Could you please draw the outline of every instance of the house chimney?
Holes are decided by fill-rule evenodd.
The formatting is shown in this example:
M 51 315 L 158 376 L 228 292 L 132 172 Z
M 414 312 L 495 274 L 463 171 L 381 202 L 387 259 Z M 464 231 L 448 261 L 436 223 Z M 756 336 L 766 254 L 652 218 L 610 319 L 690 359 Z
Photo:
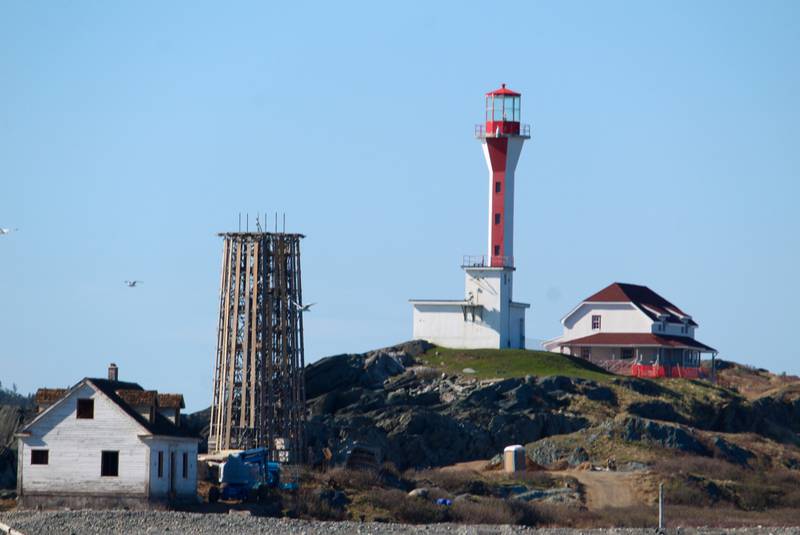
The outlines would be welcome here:
M 118 368 L 116 364 L 114 363 L 110 363 L 108 369 L 108 379 L 111 381 L 118 381 Z

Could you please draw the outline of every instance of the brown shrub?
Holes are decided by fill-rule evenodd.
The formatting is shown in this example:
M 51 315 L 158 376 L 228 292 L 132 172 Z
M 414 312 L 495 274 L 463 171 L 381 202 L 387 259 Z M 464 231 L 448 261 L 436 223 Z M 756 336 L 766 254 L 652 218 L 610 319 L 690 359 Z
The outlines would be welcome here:
M 501 524 L 535 526 L 539 518 L 534 508 L 526 502 L 519 500 L 504 500 L 493 498 L 483 498 L 478 500 L 460 500 L 454 503 L 451 510 L 452 521 L 460 523 L 469 524 Z
M 669 475 L 678 474 L 694 474 L 713 478 L 719 480 L 737 480 L 753 473 L 753 471 L 720 459 L 691 455 L 679 455 L 681 456 L 667 457 L 658 459 L 653 466 L 653 470 L 660 473 Z
M 532 471 L 530 472 L 517 472 L 509 475 L 510 479 L 526 483 L 537 488 L 550 488 L 554 486 L 557 480 L 547 473 L 543 472 Z
M 376 489 L 367 496 L 367 500 L 374 506 L 387 511 L 396 521 L 413 524 L 421 524 L 445 522 L 450 520 L 448 508 L 436 504 L 425 499 L 408 497 L 406 493 L 395 489 Z
M 489 486 L 479 472 L 471 470 L 424 470 L 422 471 L 406 471 L 405 476 L 417 482 L 417 486 L 437 487 L 446 491 L 454 495 L 463 494 L 472 494 L 483 495 L 492 494 Z
M 297 513 L 302 518 L 320 520 L 332 520 L 339 521 L 347 519 L 347 515 L 345 509 L 338 509 L 331 507 L 329 503 L 320 497 L 313 489 L 305 487 L 301 487 L 298 492 L 298 509 Z
M 381 478 L 377 472 L 370 470 L 365 470 L 351 469 L 343 468 L 335 468 L 327 472 L 325 475 L 329 485 L 334 488 L 342 488 L 358 490 L 367 490 L 372 488 L 381 486 Z

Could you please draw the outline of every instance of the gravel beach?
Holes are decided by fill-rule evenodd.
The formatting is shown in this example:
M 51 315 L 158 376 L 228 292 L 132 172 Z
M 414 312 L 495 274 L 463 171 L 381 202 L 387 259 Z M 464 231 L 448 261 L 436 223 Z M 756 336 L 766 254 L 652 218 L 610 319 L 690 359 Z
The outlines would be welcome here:
M 411 525 L 372 523 L 307 521 L 278 518 L 257 517 L 239 513 L 231 514 L 206 514 L 179 512 L 80 511 L 60 511 L 44 512 L 23 511 L 0 514 L 0 521 L 26 535 L 46 534 L 127 534 L 138 533 L 155 534 L 180 533 L 204 535 L 219 535 L 227 533 L 266 533 L 278 535 L 395 534 L 430 534 L 497 535 L 534 533 L 558 535 L 597 534 L 653 534 L 655 529 L 599 529 L 595 530 L 557 529 L 536 529 L 511 526 L 471 526 L 448 524 L 422 525 Z M 793 528 L 685 529 L 676 530 L 670 529 L 669 533 L 721 535 L 726 534 L 772 534 L 777 535 L 800 534 L 800 527 Z

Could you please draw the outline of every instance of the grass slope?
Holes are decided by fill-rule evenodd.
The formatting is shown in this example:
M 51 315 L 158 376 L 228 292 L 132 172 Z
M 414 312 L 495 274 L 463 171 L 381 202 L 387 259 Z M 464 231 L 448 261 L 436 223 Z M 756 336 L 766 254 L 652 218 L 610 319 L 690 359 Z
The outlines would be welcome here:
M 602 381 L 607 381 L 613 376 L 602 369 L 584 360 L 561 354 L 541 351 L 510 349 L 478 349 L 470 350 L 433 347 L 419 358 L 427 365 L 454 374 L 465 375 L 481 379 L 498 378 L 523 377 L 527 375 L 542 376 L 558 375 Z M 472 368 L 476 374 L 463 374 L 464 368 Z

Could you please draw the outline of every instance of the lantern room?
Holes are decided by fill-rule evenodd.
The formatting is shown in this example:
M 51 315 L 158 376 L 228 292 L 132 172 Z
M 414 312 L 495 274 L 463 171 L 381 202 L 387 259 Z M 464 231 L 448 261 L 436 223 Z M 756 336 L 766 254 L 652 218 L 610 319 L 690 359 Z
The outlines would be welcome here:
M 498 135 L 520 135 L 520 106 L 521 94 L 506 88 L 504 83 L 501 88 L 485 94 L 485 131 L 487 136 Z

